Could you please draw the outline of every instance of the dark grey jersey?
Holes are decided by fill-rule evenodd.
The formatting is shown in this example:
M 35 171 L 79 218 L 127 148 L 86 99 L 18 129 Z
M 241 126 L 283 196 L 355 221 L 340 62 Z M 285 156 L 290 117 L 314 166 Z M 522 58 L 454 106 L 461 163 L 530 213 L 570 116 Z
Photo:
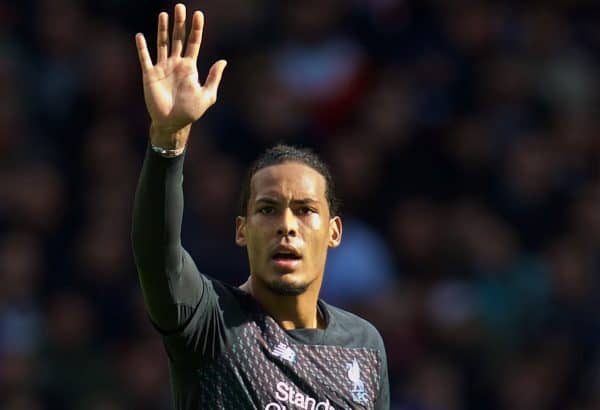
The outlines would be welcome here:
M 222 409 L 240 410 L 245 409 L 275 410 L 292 409 L 317 410 L 360 409 L 389 409 L 389 391 L 385 350 L 380 336 L 374 327 L 364 320 L 348 312 L 319 301 L 318 309 L 326 324 L 325 329 L 311 329 L 283 330 L 247 293 L 201 274 L 179 243 L 183 198 L 181 185 L 183 158 L 165 159 L 148 150 L 136 196 L 132 234 L 134 253 L 146 304 L 151 318 L 162 334 L 169 359 L 175 408 L 179 410 Z
M 201 303 L 188 322 L 180 331 L 165 335 L 164 340 L 170 359 L 176 409 L 329 409 L 387 409 L 386 361 L 383 345 L 377 331 L 365 321 L 349 313 L 319 301 L 319 308 L 328 325 L 324 330 L 314 329 L 284 330 L 246 293 L 213 280 L 203 279 L 204 290 Z

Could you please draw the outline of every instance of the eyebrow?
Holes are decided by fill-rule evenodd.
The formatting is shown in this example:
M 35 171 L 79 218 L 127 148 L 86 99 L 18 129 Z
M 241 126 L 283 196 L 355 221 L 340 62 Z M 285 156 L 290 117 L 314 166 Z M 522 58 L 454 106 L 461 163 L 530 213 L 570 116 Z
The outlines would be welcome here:
M 253 202 L 257 203 L 276 204 L 281 203 L 280 199 L 274 197 L 266 196 L 264 197 L 259 197 Z M 292 200 L 293 205 L 294 204 L 319 204 L 320 202 L 313 198 L 308 197 L 299 199 Z

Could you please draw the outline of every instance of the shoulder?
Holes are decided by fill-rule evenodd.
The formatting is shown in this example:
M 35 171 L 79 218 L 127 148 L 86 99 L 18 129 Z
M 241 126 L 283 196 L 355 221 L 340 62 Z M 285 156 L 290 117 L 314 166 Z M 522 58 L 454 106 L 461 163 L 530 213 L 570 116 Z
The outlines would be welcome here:
M 206 275 L 205 278 L 205 293 L 202 298 L 213 308 L 213 317 L 222 317 L 224 327 L 236 327 L 251 320 L 253 314 L 256 310 L 256 304 L 250 296 L 245 292 L 238 288 Z
M 248 294 L 239 288 L 231 285 L 222 281 L 223 280 L 216 279 L 208 275 L 204 275 L 208 288 L 217 295 L 221 304 L 226 303 L 248 303 L 251 298 L 250 298 Z
M 327 311 L 330 317 L 330 321 L 331 327 L 328 331 L 329 335 L 328 339 L 336 344 L 342 345 L 346 347 L 377 349 L 380 353 L 385 354 L 385 349 L 383 340 L 379 332 L 373 324 L 355 314 L 340 308 L 328 304 L 322 301 L 319 301 Z

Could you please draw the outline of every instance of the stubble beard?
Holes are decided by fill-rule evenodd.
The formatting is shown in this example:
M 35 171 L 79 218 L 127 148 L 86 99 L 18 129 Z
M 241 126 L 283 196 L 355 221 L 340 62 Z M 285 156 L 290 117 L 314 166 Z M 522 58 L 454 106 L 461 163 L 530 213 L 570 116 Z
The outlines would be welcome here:
M 278 280 L 270 281 L 265 283 L 266 287 L 272 292 L 278 295 L 283 296 L 298 296 L 304 293 L 308 288 L 310 284 L 294 284 L 284 283 Z

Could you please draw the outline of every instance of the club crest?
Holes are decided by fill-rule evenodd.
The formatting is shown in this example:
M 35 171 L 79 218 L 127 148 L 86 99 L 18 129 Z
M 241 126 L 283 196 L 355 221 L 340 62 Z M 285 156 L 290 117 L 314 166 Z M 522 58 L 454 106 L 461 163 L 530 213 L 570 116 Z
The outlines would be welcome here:
M 355 358 L 352 363 L 346 363 L 347 375 L 348 379 L 352 382 L 352 391 L 351 389 L 352 397 L 354 402 L 363 404 L 368 402 L 368 394 L 365 389 L 364 383 L 361 379 L 360 370 L 360 366 Z

